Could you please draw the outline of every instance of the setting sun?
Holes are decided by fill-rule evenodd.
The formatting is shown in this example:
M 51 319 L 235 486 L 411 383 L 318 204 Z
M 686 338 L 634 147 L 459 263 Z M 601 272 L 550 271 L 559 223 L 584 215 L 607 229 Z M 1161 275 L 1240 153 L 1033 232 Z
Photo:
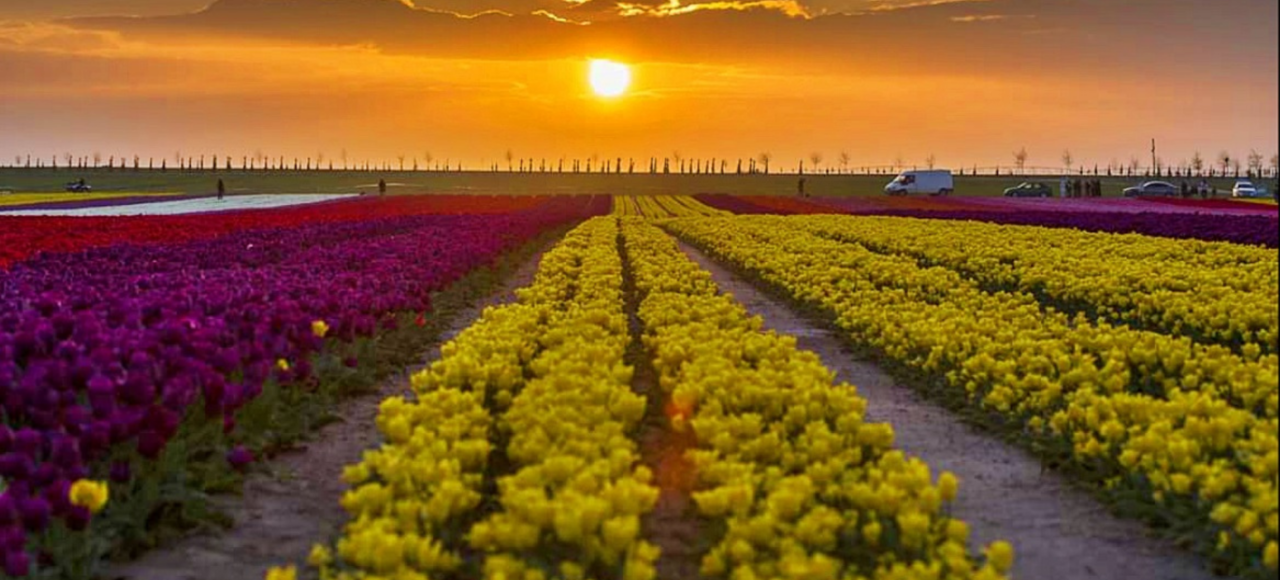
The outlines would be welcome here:
M 604 97 L 616 97 L 624 94 L 631 84 L 631 71 L 629 66 L 609 60 L 596 59 L 590 62 L 589 82 L 595 94 Z

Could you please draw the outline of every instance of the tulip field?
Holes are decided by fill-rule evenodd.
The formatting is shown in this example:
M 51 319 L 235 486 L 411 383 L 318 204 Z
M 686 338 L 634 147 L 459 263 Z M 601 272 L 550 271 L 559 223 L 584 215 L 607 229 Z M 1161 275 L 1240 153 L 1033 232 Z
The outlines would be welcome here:
M 28 200 L 29 215 L 0 213 L 0 578 L 94 580 L 107 563 L 165 549 L 186 534 L 225 525 L 208 500 L 269 469 L 273 458 L 321 429 L 335 408 L 399 373 L 409 380 L 366 421 L 379 442 L 332 475 L 348 487 L 334 502 L 346 515 L 338 532 L 298 530 L 315 542 L 309 554 L 281 554 L 266 580 L 330 580 L 1021 579 L 1017 536 L 977 540 L 972 530 L 985 515 L 954 509 L 973 485 L 896 442 L 895 426 L 868 417 L 868 397 L 795 336 L 774 330 L 691 256 L 695 251 L 838 336 L 850 356 L 865 359 L 1002 445 L 1016 446 L 1097 498 L 1088 499 L 1195 557 L 1203 569 L 1250 580 L 1277 575 L 1280 282 L 1274 207 L 1198 206 L 1126 213 L 1089 206 L 1023 207 L 1019 199 L 981 207 L 873 207 L 878 201 L 712 195 L 570 196 L 243 196 L 244 206 L 212 208 L 210 198 L 86 200 L 80 209 Z M 493 290 L 473 280 L 535 254 L 536 273 L 508 299 L 483 309 L 454 336 L 438 335 L 439 322 L 457 315 L 447 301 Z

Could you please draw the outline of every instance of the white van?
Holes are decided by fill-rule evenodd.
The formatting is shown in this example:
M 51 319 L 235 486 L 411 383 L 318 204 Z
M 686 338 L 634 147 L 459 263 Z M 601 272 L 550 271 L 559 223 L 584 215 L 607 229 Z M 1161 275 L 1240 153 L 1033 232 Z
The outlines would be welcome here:
M 949 195 L 955 191 L 954 178 L 950 170 L 912 170 L 903 172 L 883 188 L 886 194 L 891 195 L 926 194 L 933 195 Z

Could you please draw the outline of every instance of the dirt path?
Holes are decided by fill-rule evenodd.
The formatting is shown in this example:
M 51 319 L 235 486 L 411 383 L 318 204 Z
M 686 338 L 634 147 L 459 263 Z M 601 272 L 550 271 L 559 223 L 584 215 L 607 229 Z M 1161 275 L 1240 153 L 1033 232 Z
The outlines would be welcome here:
M 840 380 L 853 384 L 868 402 L 868 419 L 892 424 L 898 447 L 926 461 L 933 469 L 954 472 L 961 481 L 961 492 L 952 514 L 970 524 L 975 544 L 984 545 L 998 539 L 1010 540 L 1018 551 L 1013 577 L 1023 580 L 1195 580 L 1217 578 L 1205 569 L 1205 562 L 1165 541 L 1151 538 L 1143 523 L 1112 516 L 1103 505 L 1053 472 L 1042 473 L 1040 462 L 1029 453 L 968 427 L 950 411 L 919 398 L 910 388 L 900 385 L 875 365 L 851 355 L 837 335 L 797 315 L 792 308 L 768 296 L 688 244 L 681 244 L 682 251 L 710 272 L 722 290 L 733 294 L 751 313 L 764 317 L 766 327 L 798 337 L 799 347 L 816 352 Z
M 710 549 L 703 527 L 704 521 L 698 516 L 691 496 L 696 483 L 692 463 L 684 454 L 696 444 L 691 432 L 680 434 L 671 429 L 665 411 L 669 398 L 660 385 L 658 373 L 642 341 L 643 324 L 638 316 L 639 296 L 635 288 L 629 261 L 620 239 L 619 247 L 624 263 L 624 286 L 631 343 L 626 353 L 627 361 L 634 369 L 632 388 L 635 393 L 646 397 L 646 412 L 638 436 L 642 462 L 654 472 L 654 483 L 659 489 L 659 497 L 654 509 L 643 519 L 644 538 L 660 548 L 661 554 L 656 563 L 657 580 L 681 580 L 698 578 L 702 554 Z
M 336 536 L 347 517 L 337 502 L 347 487 L 339 480 L 343 466 L 356 462 L 365 450 L 374 448 L 380 442 L 374 421 L 379 404 L 385 399 L 408 391 L 408 376 L 439 356 L 439 347 L 473 323 L 486 306 L 515 301 L 514 289 L 531 284 L 542 254 L 559 239 L 552 239 L 504 281 L 498 290 L 455 313 L 437 342 L 426 349 L 423 364 L 407 369 L 404 374 L 388 379 L 377 393 L 348 400 L 337 410 L 341 420 L 320 430 L 305 446 L 275 458 L 267 466 L 271 473 L 254 473 L 246 479 L 242 496 L 215 497 L 215 503 L 238 523 L 231 529 L 215 534 L 196 535 L 147 553 L 137 561 L 110 567 L 101 577 L 113 580 L 261 580 L 270 566 L 304 562 L 313 544 Z

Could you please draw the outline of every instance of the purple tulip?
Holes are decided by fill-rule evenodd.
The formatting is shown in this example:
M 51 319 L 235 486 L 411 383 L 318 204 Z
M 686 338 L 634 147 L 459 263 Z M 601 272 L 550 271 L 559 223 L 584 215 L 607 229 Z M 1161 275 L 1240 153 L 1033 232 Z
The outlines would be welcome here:
M 163 450 L 166 443 L 165 439 L 157 432 L 147 430 L 138 434 L 137 451 L 144 457 L 148 459 L 156 459 Z
M 69 529 L 73 531 L 84 531 L 92 518 L 92 514 L 90 510 L 82 506 L 70 506 L 67 511 L 65 517 L 66 524 Z
M 0 455 L 0 474 L 11 481 L 16 480 L 24 480 L 29 477 L 35 470 L 33 459 L 29 455 L 13 452 Z
M 110 415 L 116 408 L 116 394 L 114 386 L 110 379 L 102 375 L 97 375 L 88 381 L 88 398 L 95 415 L 100 418 Z
M 81 453 L 78 439 L 74 437 L 64 435 L 55 438 L 51 447 L 50 460 L 56 465 L 63 468 L 71 467 L 81 462 Z
M 59 470 L 56 466 L 50 463 L 39 463 L 29 478 L 34 487 L 42 487 L 51 484 L 57 478 Z
M 33 429 L 24 427 L 16 432 L 14 438 L 14 448 L 15 450 L 28 456 L 34 458 L 43 453 L 44 443 L 44 437 L 40 432 Z
M 71 507 L 69 491 L 70 493 L 71 483 L 65 479 L 59 479 L 54 481 L 45 488 L 42 495 L 49 504 L 55 514 L 63 514 Z
M 129 462 L 125 461 L 117 461 L 112 464 L 109 473 L 109 478 L 112 482 L 119 483 L 127 483 L 131 478 L 131 467 Z
M 28 575 L 30 571 L 30 558 L 26 552 L 19 549 L 12 551 L 6 552 L 4 556 L 4 568 L 6 575 L 17 578 L 24 577 Z
M 18 507 L 19 516 L 25 529 L 30 532 L 37 533 L 43 531 L 48 525 L 51 515 L 51 506 L 43 497 L 29 497 L 20 500 Z
M 16 499 L 9 493 L 5 492 L 0 494 L 0 528 L 7 527 L 18 522 L 19 518 Z
M 229 464 L 236 470 L 242 470 L 248 465 L 254 461 L 254 454 L 242 446 L 237 446 L 228 452 L 226 458 Z

